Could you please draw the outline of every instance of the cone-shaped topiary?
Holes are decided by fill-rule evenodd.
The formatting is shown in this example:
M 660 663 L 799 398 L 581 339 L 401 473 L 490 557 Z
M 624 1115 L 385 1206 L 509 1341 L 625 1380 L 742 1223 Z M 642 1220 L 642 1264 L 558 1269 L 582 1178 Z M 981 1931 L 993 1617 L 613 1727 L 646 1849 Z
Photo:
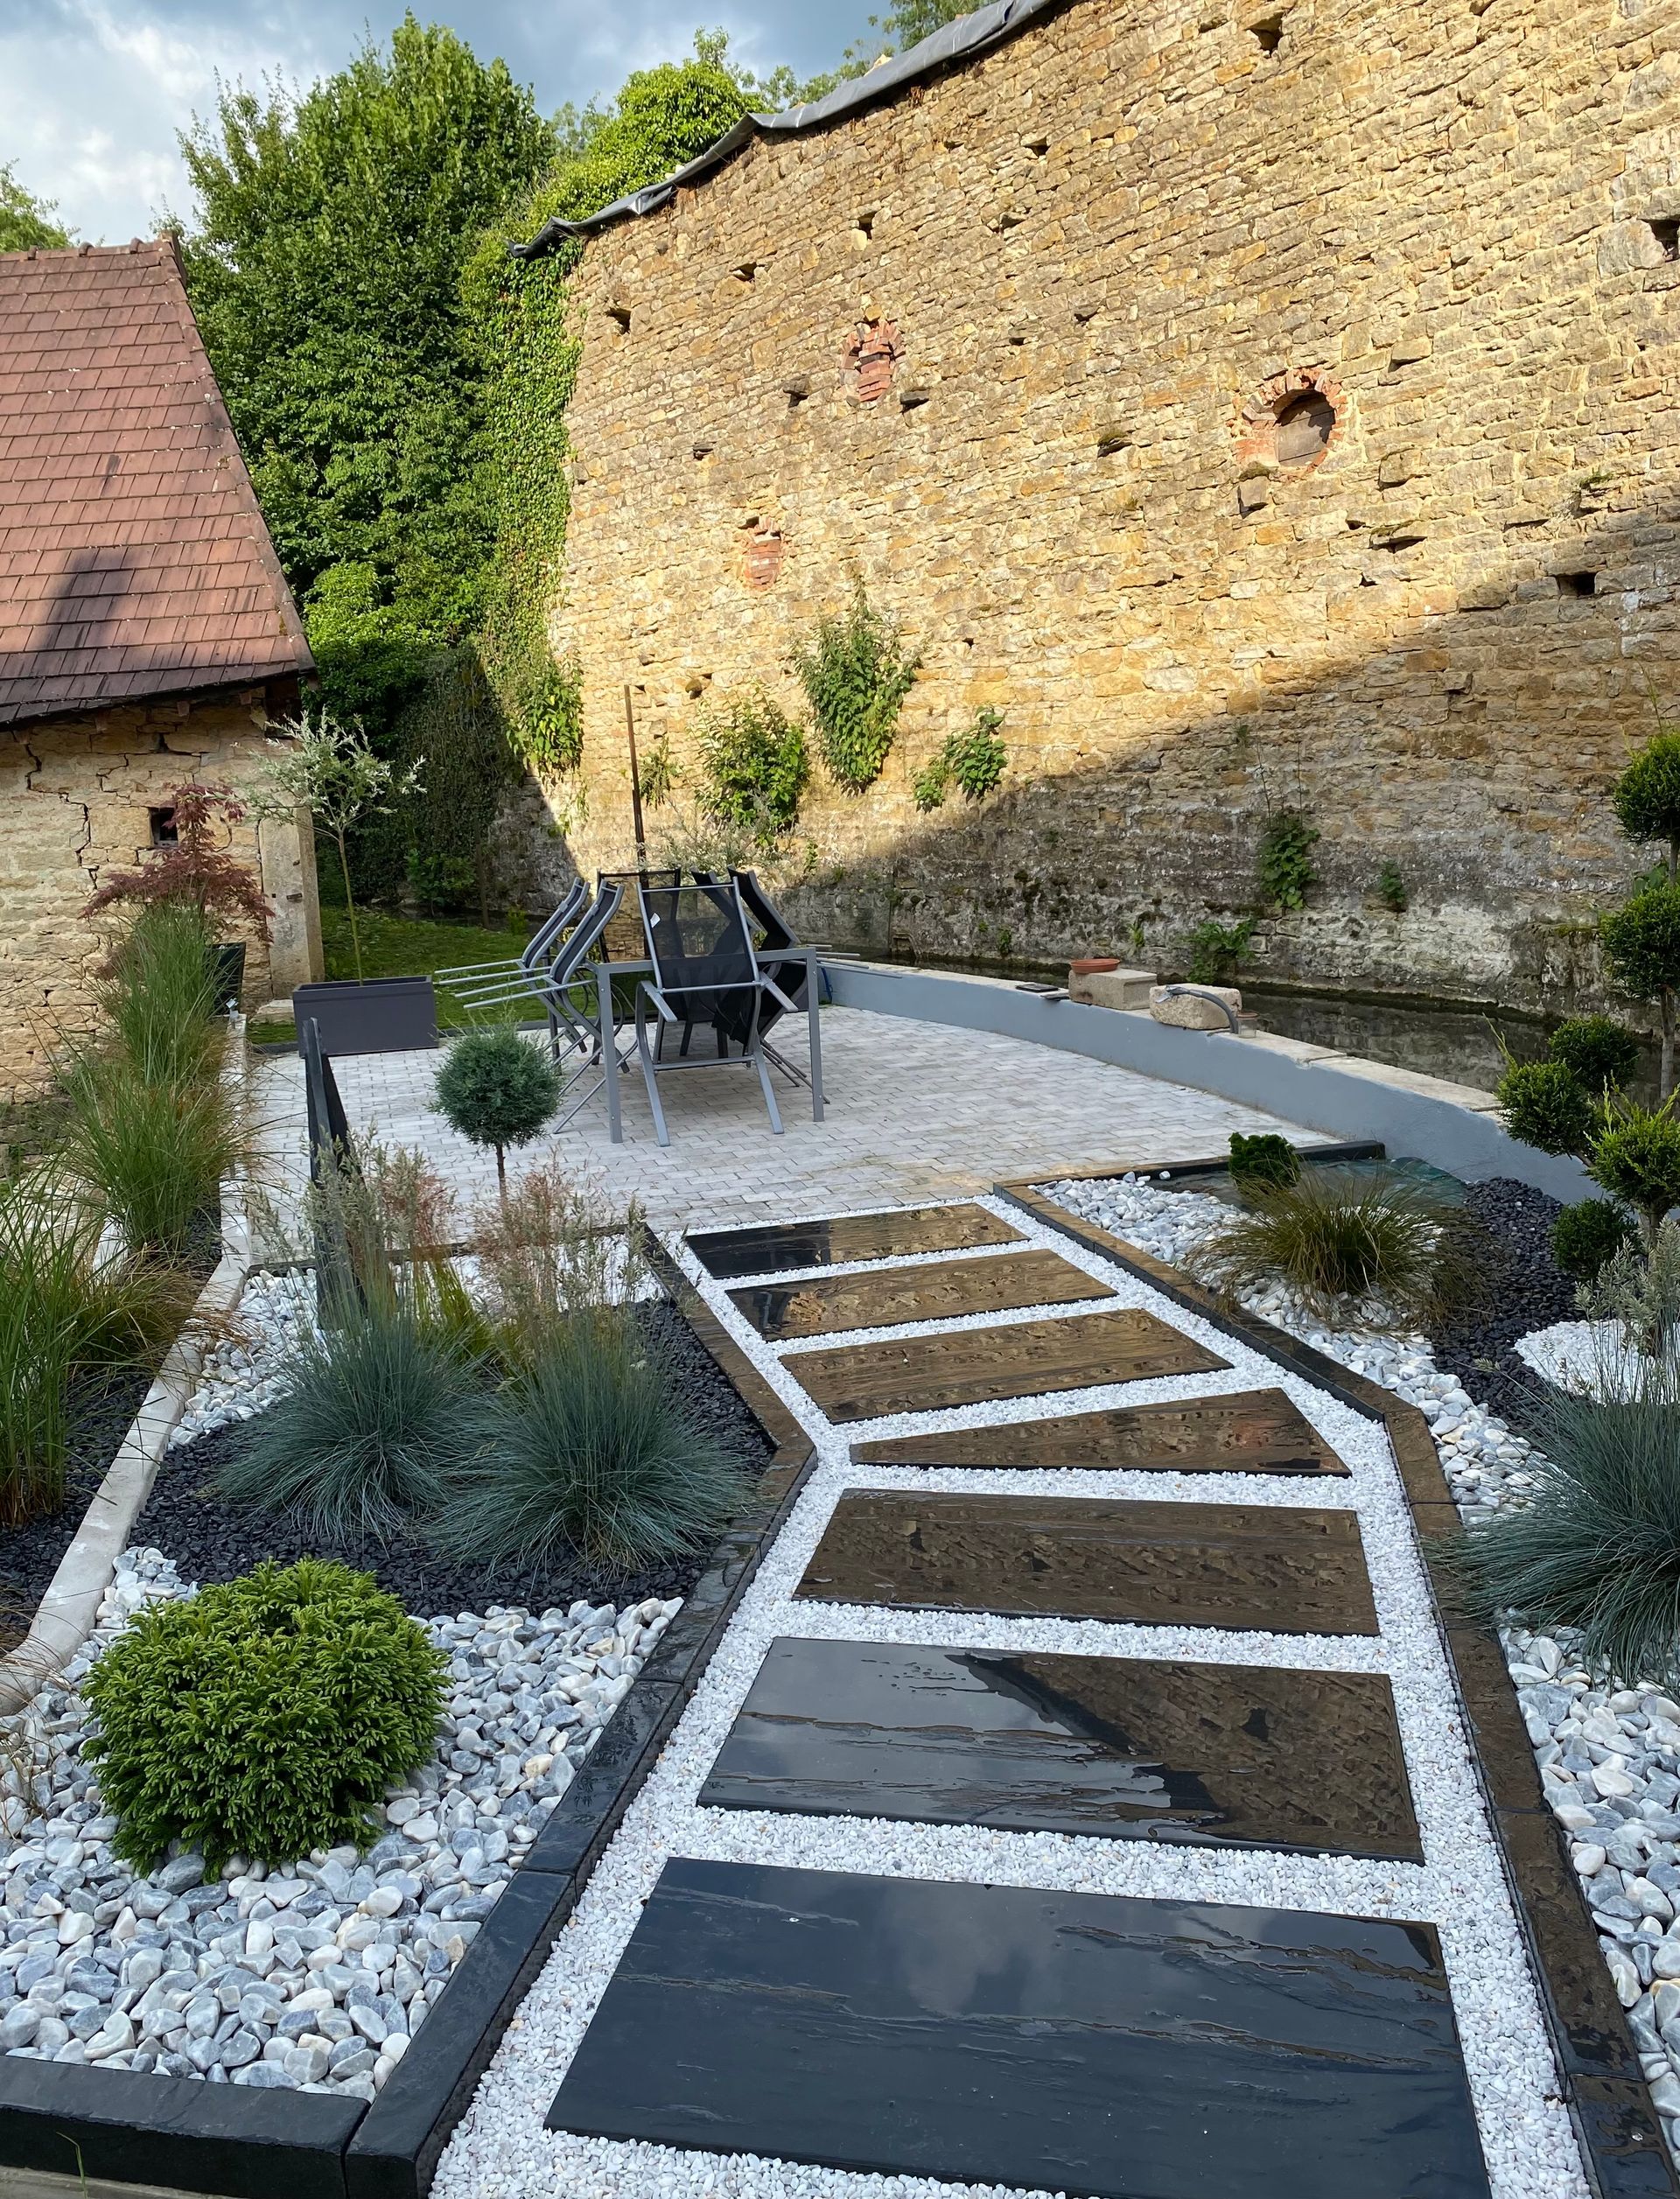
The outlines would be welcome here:
M 369 1576 L 308 1558 L 285 1569 L 268 1562 L 245 1578 L 145 1607 L 93 1667 L 84 1687 L 101 1728 L 84 1751 L 97 1765 L 103 1804 L 119 1818 L 116 1851 L 139 1869 L 153 1868 L 172 1839 L 202 1851 L 210 1873 L 234 1852 L 270 1865 L 376 1836 L 371 1810 L 391 1782 L 403 1778 L 430 1755 L 443 1708 L 445 1661 L 421 1628 Z

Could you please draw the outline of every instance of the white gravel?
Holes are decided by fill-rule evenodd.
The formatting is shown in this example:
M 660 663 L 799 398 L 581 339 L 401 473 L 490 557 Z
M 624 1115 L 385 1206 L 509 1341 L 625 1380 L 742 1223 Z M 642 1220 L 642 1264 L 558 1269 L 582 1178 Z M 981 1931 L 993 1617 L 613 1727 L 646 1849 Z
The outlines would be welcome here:
M 684 1250 L 684 1265 L 712 1309 L 818 1442 L 819 1466 L 756 1578 L 657 1768 L 626 1817 L 549 1964 L 520 2011 L 438 2168 L 438 2199 L 501 2199 L 541 2191 L 578 2199 L 685 2199 L 704 2192 L 754 2199 L 933 2199 L 970 2188 L 572 2137 L 544 2131 L 542 2120 L 666 1858 L 679 1854 L 945 1879 L 1420 1918 L 1439 1927 L 1495 2199 L 1586 2199 L 1587 2187 L 1558 2085 L 1530 1973 L 1461 1728 L 1399 1479 L 1380 1428 L 1066 1240 L 998 1205 L 1028 1242 L 1049 1246 L 1113 1285 L 1116 1303 L 1144 1306 L 1222 1353 L 1229 1370 L 833 1428 L 796 1383 L 797 1353 L 766 1347 Z M 772 1639 L 787 1634 L 1157 1656 L 1387 1672 L 1390 1677 L 1427 1859 L 1423 1866 L 848 1819 L 699 1810 L 696 1794 Z M 1358 1513 L 1382 1629 L 1379 1639 L 1275 1635 L 799 1604 L 792 1593 L 842 1492 L 863 1486 L 998 1490 L 1306 1506 L 1351 1505 Z M 1351 1467 L 1349 1481 L 1082 1473 L 1030 1474 L 855 1467 L 847 1456 L 852 1440 L 1255 1388 L 1282 1387 Z M 1461 1416 L 1444 1396 L 1437 1417 Z
M 89 1714 L 77 1688 L 92 1663 L 144 1604 L 189 1592 L 158 1551 L 124 1552 L 89 1644 L 15 1722 L 12 1757 L 0 1780 L 0 2048 L 13 2055 L 270 2088 L 292 2087 L 374 2098 L 678 1606 L 653 1600 L 621 1611 L 584 1604 L 537 1614 L 512 1607 L 424 1621 L 451 1657 L 451 1691 L 436 1758 L 385 1798 L 386 1831 L 364 1857 L 347 1846 L 270 1870 L 235 1859 L 207 1887 L 199 1855 L 176 1853 L 147 1877 L 116 1859 L 95 1775 L 80 1757 Z

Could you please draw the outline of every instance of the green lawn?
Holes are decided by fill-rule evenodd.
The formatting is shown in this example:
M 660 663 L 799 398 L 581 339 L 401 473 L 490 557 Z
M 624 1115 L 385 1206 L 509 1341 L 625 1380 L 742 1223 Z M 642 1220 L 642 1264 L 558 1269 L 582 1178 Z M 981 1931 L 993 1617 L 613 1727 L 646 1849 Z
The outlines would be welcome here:
M 440 969 L 510 958 L 518 953 L 530 928 L 522 917 L 518 929 L 488 929 L 460 921 L 410 918 L 380 910 L 358 910 L 357 922 L 364 978 L 434 975 Z M 468 1012 L 448 989 L 439 986 L 437 998 L 439 1028 L 456 1028 L 470 1022 L 536 1020 L 541 1012 L 530 999 L 513 1001 L 500 1008 Z M 357 975 L 346 913 L 341 906 L 322 907 L 321 921 L 326 977 L 350 980 Z M 248 1034 L 254 1043 L 286 1042 L 295 1036 L 290 1025 L 253 1025 Z

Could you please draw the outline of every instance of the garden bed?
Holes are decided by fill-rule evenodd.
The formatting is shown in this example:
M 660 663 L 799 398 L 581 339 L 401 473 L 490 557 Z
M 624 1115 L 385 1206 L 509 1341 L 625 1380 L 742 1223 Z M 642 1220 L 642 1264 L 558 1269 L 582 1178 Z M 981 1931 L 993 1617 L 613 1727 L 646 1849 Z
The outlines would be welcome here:
M 76 1748 L 88 1713 L 74 1684 L 136 1609 L 196 1579 L 228 1579 L 264 1557 L 292 1558 L 294 1542 L 201 1495 L 215 1459 L 251 1437 L 239 1420 L 173 1448 L 103 1605 L 97 1637 L 32 1706 L 33 1818 L 0 1845 L 0 2162 L 260 2199 L 272 2194 L 418 2191 L 529 1970 L 542 1959 L 608 1831 L 640 1781 L 806 1463 L 802 1444 L 777 1451 L 753 1410 L 774 1425 L 780 1408 L 745 1365 L 726 1372 L 727 1340 L 702 1337 L 668 1301 L 639 1308 L 650 1353 L 676 1369 L 687 1411 L 742 1461 L 742 1510 L 716 1551 L 626 1581 L 580 1564 L 522 1576 L 466 1571 L 421 1552 L 309 1547 L 376 1572 L 449 1657 L 448 1703 L 437 1755 L 386 1799 L 384 1828 L 368 1852 L 320 1852 L 270 1872 L 235 1859 L 207 1886 L 199 1855 L 175 1855 L 148 1877 L 112 1854 L 115 1829 Z

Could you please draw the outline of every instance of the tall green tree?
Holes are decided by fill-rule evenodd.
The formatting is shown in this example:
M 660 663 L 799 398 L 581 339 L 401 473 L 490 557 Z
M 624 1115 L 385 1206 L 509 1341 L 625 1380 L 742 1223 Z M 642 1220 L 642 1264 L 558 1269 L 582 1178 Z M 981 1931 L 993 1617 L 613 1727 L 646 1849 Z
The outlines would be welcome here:
M 0 251 L 65 247 L 72 241 L 70 233 L 55 221 L 56 204 L 36 198 L 14 177 L 15 162 L 0 165 Z
M 278 83 L 224 89 L 215 112 L 181 140 L 200 218 L 183 242 L 192 299 L 283 563 L 300 599 L 331 708 L 362 717 L 377 739 L 425 678 L 438 648 L 455 641 L 476 623 L 494 530 L 479 473 L 483 368 L 461 292 L 462 272 L 480 234 L 551 165 L 556 137 L 502 62 L 481 63 L 454 33 L 407 16 L 384 49 L 369 41 L 344 69 L 302 92 Z

